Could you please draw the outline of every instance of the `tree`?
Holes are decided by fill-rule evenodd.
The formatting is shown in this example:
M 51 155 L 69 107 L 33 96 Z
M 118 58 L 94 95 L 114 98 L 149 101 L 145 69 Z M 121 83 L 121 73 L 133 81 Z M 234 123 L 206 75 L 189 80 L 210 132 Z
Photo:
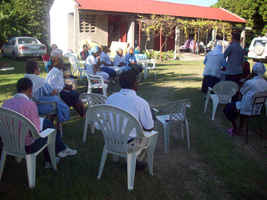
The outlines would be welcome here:
M 258 35 L 262 34 L 267 33 L 267 0 L 241 0 L 237 1 L 227 0 L 220 0 L 213 6 L 216 7 L 221 7 L 226 9 L 244 18 L 248 21 L 247 26 L 251 27 L 254 33 Z
M 9 38 L 15 36 L 30 36 L 35 37 L 39 39 L 43 42 L 46 42 L 48 38 L 48 31 L 46 27 L 46 20 L 48 13 L 50 7 L 53 1 L 51 0 L 2 0 L 0 6 L 0 25 L 1 29 L 0 36 L 0 46 L 4 42 Z

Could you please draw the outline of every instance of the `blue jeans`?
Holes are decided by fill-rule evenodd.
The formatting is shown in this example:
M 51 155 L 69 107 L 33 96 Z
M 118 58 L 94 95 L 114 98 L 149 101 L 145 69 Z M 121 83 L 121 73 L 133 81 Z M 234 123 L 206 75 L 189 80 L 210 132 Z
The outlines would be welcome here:
M 112 78 L 116 77 L 116 71 L 108 67 L 101 67 L 101 71 L 105 72 L 109 74 L 110 78 Z
M 47 138 L 48 140 L 47 136 L 46 138 L 40 138 L 34 141 L 35 142 L 28 146 L 25 146 L 25 150 L 27 154 L 31 154 L 39 151 L 47 142 Z M 55 148 L 56 154 L 66 149 L 66 147 L 64 143 L 62 142 L 61 137 L 59 132 L 57 132 L 56 137 L 56 141 Z M 54 128 L 53 124 L 50 120 L 46 119 L 45 119 L 43 123 L 43 130 L 44 130 L 48 128 Z M 50 162 L 50 158 L 47 147 L 46 149 L 45 147 L 44 152 L 44 157 L 46 162 Z

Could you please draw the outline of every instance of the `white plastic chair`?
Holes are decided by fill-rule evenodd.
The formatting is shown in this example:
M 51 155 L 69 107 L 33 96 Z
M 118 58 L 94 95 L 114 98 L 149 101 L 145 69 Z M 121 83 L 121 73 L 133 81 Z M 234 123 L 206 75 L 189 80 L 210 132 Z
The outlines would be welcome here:
M 91 94 L 84 93 L 80 95 L 80 97 L 84 103 L 86 101 L 88 105 L 89 108 L 95 105 L 101 104 L 105 104 L 107 98 L 104 96 L 99 94 L 95 94 L 91 93 Z M 90 117 L 89 117 L 91 114 L 89 110 L 87 110 L 86 115 L 86 117 L 84 127 L 83 137 L 83 141 L 85 144 L 87 137 L 88 125 L 90 125 L 92 135 L 93 134 L 95 133 L 95 122 L 93 121 L 89 121 Z
M 25 158 L 26 162 L 28 177 L 29 187 L 34 189 L 36 182 L 36 156 L 47 147 L 49 152 L 52 165 L 54 170 L 57 170 L 56 161 L 55 149 L 56 131 L 55 129 L 46 129 L 40 133 L 32 123 L 31 121 L 30 121 L 22 115 L 14 111 L 8 109 L 0 108 L 0 135 L 2 139 L 3 144 L 3 148 L 1 156 L 0 169 L 0 180 L 1 180 L 5 163 L 6 158 L 7 154 L 13 156 L 19 159 Z M 47 144 L 42 147 L 38 152 L 31 154 L 26 154 L 25 149 L 25 136 L 31 132 L 33 138 L 36 139 L 41 138 L 48 137 Z
M 148 79 L 146 78 L 148 77 L 150 72 L 153 72 L 153 79 L 156 80 L 156 70 L 155 72 L 156 68 L 156 60 L 154 59 L 149 59 L 151 60 L 147 60 L 143 63 L 145 63 L 144 66 L 144 79 Z
M 154 132 L 150 134 L 144 134 L 144 132 L 141 125 L 131 114 L 116 107 L 108 105 L 96 105 L 88 109 L 90 120 L 96 121 L 100 128 L 104 137 L 105 144 L 103 150 L 100 166 L 97 178 L 100 179 L 103 171 L 106 159 L 108 154 L 112 154 L 118 156 L 127 158 L 127 168 L 128 186 L 128 190 L 133 190 L 134 186 L 135 171 L 136 165 L 136 159 L 138 155 L 142 150 L 146 149 L 147 155 L 147 160 L 149 172 L 153 176 L 153 155 L 157 141 L 158 132 Z M 136 132 L 136 138 L 129 143 L 129 134 L 135 130 Z
M 73 74 L 78 73 L 78 75 L 80 78 L 81 80 L 84 76 L 85 78 L 85 74 L 86 70 L 85 69 L 81 67 L 81 64 L 76 55 L 72 54 L 68 55 L 68 57 L 69 61 L 73 68 Z
M 259 92 L 254 94 L 252 98 L 252 110 L 250 114 L 251 115 L 242 115 L 244 116 L 248 119 L 254 117 L 260 116 L 261 114 L 262 107 L 266 106 L 267 98 L 267 91 L 263 91 L 265 92 Z M 246 136 L 245 141 L 246 139 L 246 144 L 248 144 L 248 121 L 246 121 Z M 265 111 L 266 113 L 266 110 Z
M 167 153 L 169 148 L 169 144 L 170 130 L 171 125 L 177 124 L 180 125 L 181 129 L 181 135 L 183 140 L 184 138 L 184 128 L 186 132 L 187 144 L 188 151 L 189 149 L 190 151 L 190 133 L 188 120 L 186 114 L 186 109 L 191 107 L 191 105 L 190 100 L 186 99 L 185 99 L 174 102 L 172 102 L 165 106 L 163 106 L 165 110 L 167 107 L 171 110 L 168 114 L 162 115 L 156 115 L 156 118 L 160 123 L 163 127 L 164 141 L 164 149 L 165 153 Z M 161 112 L 154 108 L 153 109 L 154 111 L 159 112 Z
M 88 88 L 87 92 L 88 94 L 92 93 L 92 89 L 102 89 L 103 93 L 103 95 L 107 97 L 107 92 L 108 84 L 105 83 L 103 77 L 98 75 L 93 75 L 87 72 L 85 73 L 88 81 Z
M 204 110 L 204 114 L 207 110 L 207 108 L 209 100 L 213 101 L 212 102 L 212 120 L 214 120 L 216 111 L 218 106 L 218 104 L 227 104 L 231 102 L 232 98 L 237 92 L 239 90 L 239 86 L 234 82 L 230 81 L 220 81 L 219 83 L 215 84 L 213 88 L 208 87 L 208 91 L 206 96 Z

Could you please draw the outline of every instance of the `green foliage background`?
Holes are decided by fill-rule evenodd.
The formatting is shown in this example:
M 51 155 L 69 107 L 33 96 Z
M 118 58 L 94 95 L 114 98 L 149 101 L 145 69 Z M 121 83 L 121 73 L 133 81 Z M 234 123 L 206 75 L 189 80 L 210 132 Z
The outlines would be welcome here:
M 226 9 L 246 19 L 248 22 L 247 26 L 251 27 L 254 34 L 261 35 L 267 33 L 267 0 L 218 0 L 218 2 L 213 6 L 216 7 L 221 7 Z
M 48 12 L 53 0 L 0 0 L 0 48 L 3 43 L 11 37 L 16 36 L 30 36 L 35 37 L 42 41 L 42 42 L 46 43 L 48 38 L 48 28 L 46 20 L 49 13 Z

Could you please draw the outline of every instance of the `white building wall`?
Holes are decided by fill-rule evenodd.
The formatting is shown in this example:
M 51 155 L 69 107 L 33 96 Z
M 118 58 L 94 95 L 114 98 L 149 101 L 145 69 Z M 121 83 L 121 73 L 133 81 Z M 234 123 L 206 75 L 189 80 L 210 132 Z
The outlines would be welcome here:
M 68 22 L 73 20 L 67 20 L 69 19 L 68 15 L 75 12 L 75 8 L 76 2 L 73 0 L 55 0 L 50 10 L 50 40 L 51 44 L 57 44 L 57 46 L 65 52 L 69 49 L 69 44 L 70 44 L 68 36 L 70 35 L 69 32 L 69 26 Z M 73 27 L 73 25 L 70 26 Z

